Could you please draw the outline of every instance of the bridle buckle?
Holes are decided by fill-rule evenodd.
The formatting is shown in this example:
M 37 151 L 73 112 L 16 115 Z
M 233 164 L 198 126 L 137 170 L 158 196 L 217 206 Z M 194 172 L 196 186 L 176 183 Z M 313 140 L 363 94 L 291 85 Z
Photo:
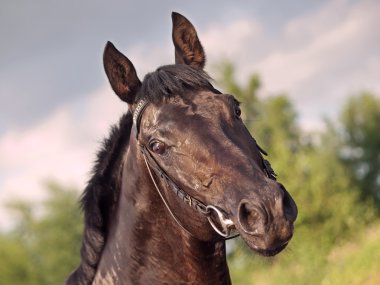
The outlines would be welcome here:
M 184 202 L 191 206 L 193 205 L 192 198 L 189 196 L 185 196 L 184 198 Z

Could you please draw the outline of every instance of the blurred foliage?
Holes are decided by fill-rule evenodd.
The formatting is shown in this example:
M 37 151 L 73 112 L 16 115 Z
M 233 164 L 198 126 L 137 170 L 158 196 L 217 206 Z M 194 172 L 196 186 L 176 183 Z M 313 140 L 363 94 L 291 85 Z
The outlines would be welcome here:
M 345 284 L 356 285 L 360 285 L 364 284 L 369 285 L 375 285 L 380 284 L 380 275 L 378 271 L 380 262 L 380 224 L 376 222 L 376 224 L 360 232 L 350 241 L 341 246 L 338 246 L 331 251 L 327 259 L 329 265 L 321 285 L 341 285 Z
M 368 92 L 364 92 L 358 96 L 351 97 L 347 102 L 340 115 L 340 125 L 336 128 L 334 133 L 340 138 L 341 148 L 339 156 L 349 172 L 354 183 L 360 188 L 360 192 L 363 197 L 374 199 L 380 208 L 380 114 L 380 99 Z
M 8 207 L 17 214 L 18 218 L 15 229 L 10 232 L 4 233 L 0 235 L 0 284 L 8 285 L 9 284 L 32 284 L 41 285 L 62 284 L 68 273 L 74 269 L 79 262 L 79 254 L 80 244 L 82 237 L 82 215 L 77 203 L 78 197 L 78 191 L 71 189 L 67 189 L 53 183 L 46 183 L 47 197 L 42 203 L 32 204 L 22 201 L 14 201 L 9 203 Z
M 380 201 L 380 100 L 368 92 L 350 98 L 343 107 L 337 122 L 326 120 L 326 130 L 313 133 L 302 130 L 297 121 L 297 113 L 288 97 L 284 94 L 263 97 L 260 93 L 261 82 L 258 75 L 251 75 L 245 85 L 235 79 L 234 65 L 225 61 L 218 67 L 219 73 L 218 83 L 226 93 L 234 94 L 241 103 L 245 124 L 260 145 L 269 153 L 268 157 L 279 178 L 297 202 L 299 210 L 295 234 L 286 250 L 274 258 L 265 258 L 255 255 L 238 239 L 229 241 L 229 263 L 233 284 L 320 284 L 324 285 L 357 284 L 380 284 L 380 279 L 377 271 L 380 266 L 380 222 L 378 216 Z M 0 234 L 0 284 L 62 284 L 64 279 L 78 265 L 82 231 L 82 216 L 78 206 L 78 192 L 49 182 L 47 186 L 47 197 L 42 204 L 30 204 L 20 201 L 14 201 L 8 205 L 18 216 L 16 226 L 12 231 Z

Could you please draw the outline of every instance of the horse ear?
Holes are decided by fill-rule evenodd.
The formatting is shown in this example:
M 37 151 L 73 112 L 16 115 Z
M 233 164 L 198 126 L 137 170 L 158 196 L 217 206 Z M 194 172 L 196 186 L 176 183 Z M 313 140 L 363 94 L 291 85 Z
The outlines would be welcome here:
M 107 42 L 104 52 L 103 57 L 103 62 L 106 73 L 112 88 L 121 100 L 133 105 L 137 91 L 141 85 L 141 83 L 136 73 L 136 71 L 133 65 L 128 58 L 115 48 L 115 47 L 111 42 Z
M 191 22 L 179 13 L 172 12 L 172 18 L 173 26 L 172 37 L 175 48 L 175 62 L 178 64 L 186 64 L 195 67 L 200 68 L 204 68 L 205 64 L 206 58 L 203 48 L 199 40 L 195 29 Z

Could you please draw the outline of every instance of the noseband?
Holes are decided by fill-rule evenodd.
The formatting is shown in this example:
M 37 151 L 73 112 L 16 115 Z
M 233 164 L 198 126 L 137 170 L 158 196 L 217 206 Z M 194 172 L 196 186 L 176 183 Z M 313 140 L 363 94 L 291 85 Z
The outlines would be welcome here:
M 159 195 L 171 216 L 181 228 L 191 236 L 195 236 L 185 228 L 170 208 L 166 199 L 160 189 L 152 173 L 152 169 L 157 173 L 160 178 L 164 180 L 169 187 L 185 204 L 191 207 L 202 215 L 205 216 L 212 227 L 224 240 L 235 238 L 239 235 L 232 220 L 226 217 L 226 212 L 213 205 L 207 205 L 187 193 L 176 184 L 159 165 L 149 150 L 145 145 L 140 143 L 139 138 L 140 124 L 142 115 L 149 102 L 142 98 L 137 105 L 135 110 L 133 113 L 133 130 L 142 154 L 151 179 Z M 264 170 L 269 178 L 276 180 L 276 175 L 270 165 L 269 161 L 263 159 L 263 164 Z M 213 212 L 217 218 L 222 229 L 217 226 L 213 219 Z M 266 152 L 257 145 L 261 153 L 267 155 Z

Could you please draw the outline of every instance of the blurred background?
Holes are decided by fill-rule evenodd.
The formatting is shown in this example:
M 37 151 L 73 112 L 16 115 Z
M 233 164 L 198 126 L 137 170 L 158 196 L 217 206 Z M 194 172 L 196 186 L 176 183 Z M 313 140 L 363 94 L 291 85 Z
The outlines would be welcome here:
M 111 126 L 127 108 L 112 92 L 103 70 L 102 54 L 106 41 L 110 40 L 134 63 L 140 78 L 160 65 L 174 62 L 174 49 L 171 42 L 171 11 L 181 12 L 194 24 L 208 56 L 207 70 L 215 80 L 215 84 L 226 93 L 234 94 L 242 103 L 245 122 L 262 147 L 270 154 L 269 158 L 281 181 L 296 200 L 299 210 L 295 235 L 287 249 L 275 258 L 261 258 L 248 251 L 238 239 L 229 243 L 229 262 L 233 284 L 380 284 L 380 139 L 380 2 L 376 0 L 232 1 L 99 1 L 81 1 L 21 0 L 0 2 L 0 254 L 0 284 L 60 284 L 78 263 L 82 229 L 82 215 L 78 206 L 79 196 L 87 181 L 98 148 Z

